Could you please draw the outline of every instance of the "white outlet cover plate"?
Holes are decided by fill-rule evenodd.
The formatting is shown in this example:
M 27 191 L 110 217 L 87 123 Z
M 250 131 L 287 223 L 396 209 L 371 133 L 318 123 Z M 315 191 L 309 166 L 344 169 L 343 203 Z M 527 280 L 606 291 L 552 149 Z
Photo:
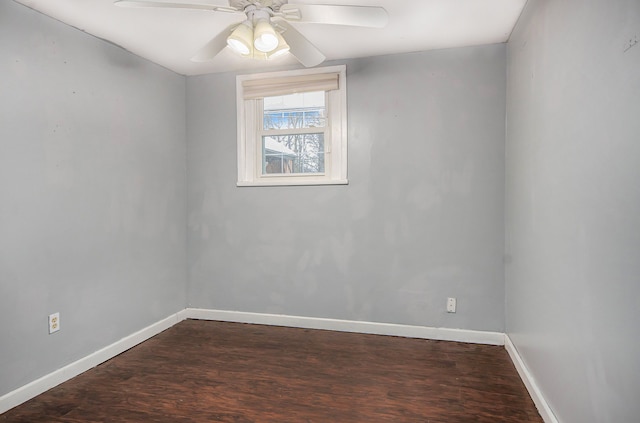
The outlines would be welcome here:
M 49 328 L 49 334 L 55 333 L 56 332 L 60 330 L 60 315 L 59 313 L 55 313 L 48 316 Z
M 451 313 L 455 313 L 456 311 L 456 298 L 451 298 L 451 297 L 447 299 L 447 312 Z

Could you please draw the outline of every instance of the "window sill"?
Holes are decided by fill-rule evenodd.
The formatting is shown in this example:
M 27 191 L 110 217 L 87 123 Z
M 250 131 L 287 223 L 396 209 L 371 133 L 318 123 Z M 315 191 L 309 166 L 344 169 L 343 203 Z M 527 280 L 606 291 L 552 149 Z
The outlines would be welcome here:
M 348 180 L 344 179 L 344 180 L 297 180 L 293 181 L 281 180 L 264 180 L 248 182 L 237 182 L 237 187 L 245 187 L 268 186 L 300 186 L 323 185 L 348 185 Z

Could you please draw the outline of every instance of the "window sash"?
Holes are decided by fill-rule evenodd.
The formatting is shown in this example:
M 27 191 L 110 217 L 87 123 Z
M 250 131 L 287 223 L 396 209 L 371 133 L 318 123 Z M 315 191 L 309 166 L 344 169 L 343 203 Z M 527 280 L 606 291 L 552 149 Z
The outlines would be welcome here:
M 257 179 L 278 177 L 287 178 L 306 176 L 324 177 L 331 174 L 331 154 L 332 150 L 331 145 L 331 140 L 332 132 L 330 118 L 324 127 L 298 128 L 294 128 L 281 130 L 267 129 L 263 129 L 262 124 L 264 117 L 264 104 L 263 99 L 259 98 L 260 99 L 244 100 L 248 103 L 255 103 L 254 109 L 256 114 L 255 118 L 256 126 L 254 144 L 255 145 L 254 152 L 256 159 L 256 175 Z M 312 173 L 281 173 L 269 174 L 263 173 L 263 166 L 265 159 L 263 155 L 262 136 L 269 136 L 307 134 L 314 134 L 316 133 L 323 133 L 324 139 L 323 147 L 325 160 L 324 165 L 324 172 Z M 327 110 L 327 115 L 331 116 L 329 93 L 325 91 L 325 106 Z

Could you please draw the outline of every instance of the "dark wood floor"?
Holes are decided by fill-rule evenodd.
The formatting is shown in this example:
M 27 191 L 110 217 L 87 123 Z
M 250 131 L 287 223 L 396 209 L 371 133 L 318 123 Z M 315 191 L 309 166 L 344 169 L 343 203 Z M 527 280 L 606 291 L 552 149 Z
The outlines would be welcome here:
M 95 422 L 306 422 L 368 422 L 543 422 L 503 347 L 370 335 L 193 320 L 187 320 L 105 363 L 1 415 L 0 422 L 58 423 Z

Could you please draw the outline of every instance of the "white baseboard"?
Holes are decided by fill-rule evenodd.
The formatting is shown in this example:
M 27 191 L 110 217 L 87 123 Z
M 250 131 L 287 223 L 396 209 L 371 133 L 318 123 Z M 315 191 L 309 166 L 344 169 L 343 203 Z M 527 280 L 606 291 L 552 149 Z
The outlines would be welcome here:
M 515 366 L 517 371 L 524 383 L 541 416 L 545 423 L 558 423 L 558 421 L 535 381 L 535 380 L 524 363 L 520 355 L 508 335 L 505 334 L 505 348 Z
M 0 397 L 0 414 L 1 414 L 82 373 L 112 358 L 174 325 L 180 321 L 185 319 L 183 310 L 149 326 L 95 352 L 23 386 Z
M 395 324 L 283 315 L 191 308 L 187 308 L 126 337 L 87 356 L 0 397 L 0 414 L 5 412 L 70 379 L 108 360 L 180 322 L 189 318 L 193 319 L 210 320 L 315 329 L 427 339 L 505 346 L 542 417 L 546 423 L 558 423 L 512 343 L 503 333 L 495 332 L 418 326 Z
M 497 332 L 479 331 L 458 329 L 440 328 L 395 324 L 308 317 L 219 310 L 189 308 L 185 310 L 185 318 L 257 324 L 338 331 L 427 339 L 496 345 L 504 345 L 504 334 Z

